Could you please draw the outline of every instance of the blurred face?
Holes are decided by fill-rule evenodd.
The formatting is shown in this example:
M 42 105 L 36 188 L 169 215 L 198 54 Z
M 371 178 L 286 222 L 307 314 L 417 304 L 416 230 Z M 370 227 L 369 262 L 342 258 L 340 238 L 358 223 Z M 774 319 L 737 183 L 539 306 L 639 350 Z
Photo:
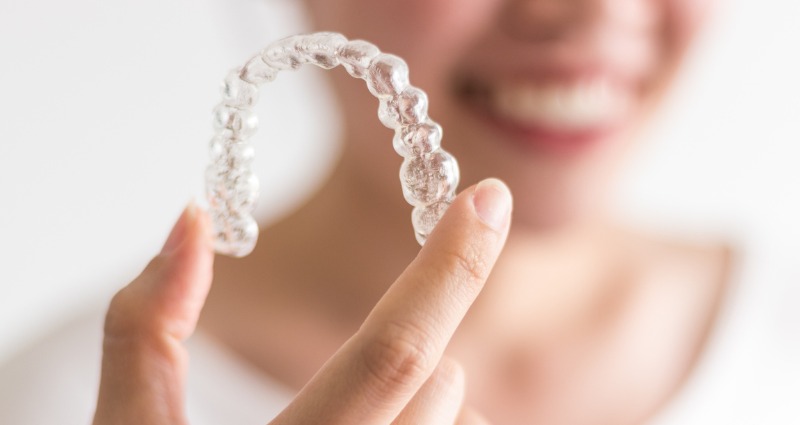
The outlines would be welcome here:
M 429 115 L 444 127 L 443 147 L 458 159 L 462 173 L 462 187 L 492 175 L 507 181 L 515 196 L 515 227 L 550 228 L 592 216 L 601 206 L 607 183 L 630 146 L 630 141 L 667 85 L 710 0 L 306 0 L 315 29 L 341 32 L 351 39 L 364 39 L 375 43 L 384 51 L 402 56 L 409 63 L 412 84 L 426 91 L 430 100 Z M 344 115 L 347 141 L 346 156 L 354 159 L 350 163 L 377 184 L 396 187 L 396 174 L 386 175 L 385 169 L 400 165 L 390 145 L 391 135 L 375 119 L 377 101 L 342 72 L 334 75 Z

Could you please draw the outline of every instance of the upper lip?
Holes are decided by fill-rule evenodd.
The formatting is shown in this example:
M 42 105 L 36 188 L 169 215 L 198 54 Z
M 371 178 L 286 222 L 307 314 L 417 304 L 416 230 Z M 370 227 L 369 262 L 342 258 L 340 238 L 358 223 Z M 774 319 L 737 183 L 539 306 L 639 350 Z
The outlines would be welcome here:
M 600 76 L 617 81 L 623 84 L 634 84 L 645 79 L 654 64 L 654 50 L 650 38 L 631 34 L 627 37 L 599 32 L 596 36 L 537 43 L 519 41 L 498 36 L 486 40 L 475 48 L 470 55 L 466 57 L 460 67 L 468 77 L 476 77 L 480 80 L 533 80 L 541 82 L 556 80 L 578 80 Z

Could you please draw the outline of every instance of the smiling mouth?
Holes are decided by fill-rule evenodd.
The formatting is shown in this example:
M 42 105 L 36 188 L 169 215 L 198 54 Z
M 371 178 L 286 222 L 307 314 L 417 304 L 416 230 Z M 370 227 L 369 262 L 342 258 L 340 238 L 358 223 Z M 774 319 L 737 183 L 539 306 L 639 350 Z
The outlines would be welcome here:
M 456 87 L 459 98 L 484 120 L 508 136 L 501 138 L 512 140 L 517 146 L 556 153 L 575 153 L 596 144 L 623 126 L 631 112 L 634 98 L 632 89 L 603 77 L 589 77 L 581 79 L 548 81 L 506 81 L 490 84 L 465 79 Z

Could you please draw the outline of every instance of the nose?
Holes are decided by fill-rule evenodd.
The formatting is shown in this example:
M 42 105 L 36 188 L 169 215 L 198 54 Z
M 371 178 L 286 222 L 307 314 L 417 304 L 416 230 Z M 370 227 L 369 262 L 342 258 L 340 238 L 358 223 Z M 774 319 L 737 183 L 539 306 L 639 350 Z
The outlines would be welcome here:
M 610 27 L 625 28 L 649 26 L 652 22 L 652 0 L 509 0 L 502 14 L 504 30 L 514 38 L 531 41 L 544 41 L 567 38 L 575 38 L 595 34 L 602 29 Z

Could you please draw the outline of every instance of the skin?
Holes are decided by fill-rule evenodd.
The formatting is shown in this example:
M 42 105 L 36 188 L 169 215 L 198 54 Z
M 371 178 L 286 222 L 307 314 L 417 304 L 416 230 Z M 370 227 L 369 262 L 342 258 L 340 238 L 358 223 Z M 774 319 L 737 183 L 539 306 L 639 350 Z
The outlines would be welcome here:
M 448 423 L 481 424 L 483 419 L 470 411 L 461 409 L 464 392 L 464 372 L 458 364 L 442 356 L 449 339 L 484 284 L 506 238 L 510 222 L 511 198 L 507 188 L 496 179 L 465 190 L 455 201 L 437 233 L 381 299 L 356 333 L 344 343 L 272 424 L 330 423 L 335 424 L 433 424 Z M 176 224 L 161 253 L 148 266 L 142 274 L 113 298 L 106 320 L 102 374 L 95 424 L 181 424 L 186 422 L 183 416 L 183 382 L 188 360 L 182 342 L 192 334 L 211 284 L 213 256 L 208 217 L 191 204 Z
M 127 423 L 184 424 L 182 400 L 186 354 L 181 344 L 197 326 L 269 376 L 300 391 L 295 401 L 272 423 L 413 424 L 485 423 L 640 424 L 664 407 L 692 370 L 710 332 L 725 286 L 731 250 L 723 243 L 703 243 L 648 234 L 615 222 L 607 210 L 606 197 L 616 172 L 629 155 L 637 135 L 666 90 L 706 13 L 708 2 L 683 0 L 638 1 L 634 0 L 474 0 L 306 0 L 314 27 L 368 40 L 409 62 L 412 83 L 426 91 L 431 100 L 430 115 L 445 128 L 444 146 L 460 161 L 463 186 L 483 181 L 464 189 L 421 251 L 411 236 L 407 208 L 400 195 L 395 171 L 401 162 L 387 145 L 392 135 L 374 119 L 376 103 L 362 85 L 341 72 L 330 73 L 344 118 L 344 150 L 334 173 L 308 202 L 292 214 L 265 228 L 254 253 L 244 259 L 212 258 L 205 215 L 191 205 L 178 222 L 163 251 L 140 276 L 113 299 L 108 313 L 101 388 L 95 424 Z M 539 149 L 536 136 L 508 132 L 489 121 L 479 100 L 464 95 L 464 87 L 522 81 L 540 84 L 579 79 L 595 72 L 621 85 L 633 104 L 615 127 L 594 137 L 589 147 L 568 152 Z M 515 195 L 513 212 L 506 186 L 485 176 L 499 176 Z

